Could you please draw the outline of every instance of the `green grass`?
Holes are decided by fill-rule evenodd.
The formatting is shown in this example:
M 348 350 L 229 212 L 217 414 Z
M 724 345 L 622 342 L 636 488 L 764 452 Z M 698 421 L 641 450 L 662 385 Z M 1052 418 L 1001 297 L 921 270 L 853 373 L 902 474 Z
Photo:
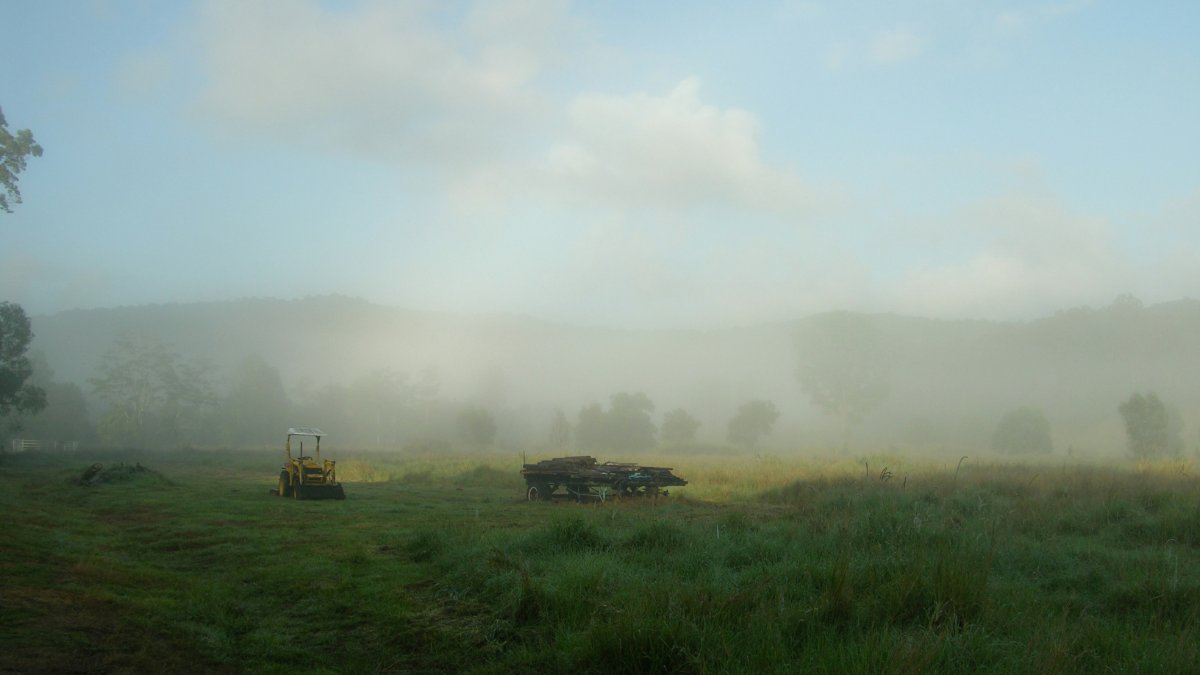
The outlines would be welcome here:
M 751 673 L 1098 672 L 1181 673 L 1200 672 L 1200 484 L 1183 465 L 1117 467 L 930 462 L 878 456 L 861 463 L 776 458 L 674 458 L 664 461 L 692 483 L 665 500 L 582 505 L 525 503 L 516 457 L 436 458 L 362 454 L 337 456 L 349 497 L 343 502 L 298 502 L 270 496 L 277 454 L 200 452 L 6 456 L 0 460 L 0 502 L 8 524 L 0 559 L 0 671 L 576 672 Z M 124 479 L 84 488 L 73 481 L 94 461 L 139 463 L 158 472 L 130 472 Z

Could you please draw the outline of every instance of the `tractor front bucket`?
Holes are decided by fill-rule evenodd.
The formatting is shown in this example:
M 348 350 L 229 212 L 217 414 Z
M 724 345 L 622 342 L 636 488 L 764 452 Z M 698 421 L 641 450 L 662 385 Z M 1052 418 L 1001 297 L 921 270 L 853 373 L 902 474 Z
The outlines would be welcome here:
M 317 500 L 330 499 L 345 500 L 345 493 L 342 486 L 339 482 L 338 484 L 310 484 L 296 485 L 294 488 L 296 499 L 306 499 Z

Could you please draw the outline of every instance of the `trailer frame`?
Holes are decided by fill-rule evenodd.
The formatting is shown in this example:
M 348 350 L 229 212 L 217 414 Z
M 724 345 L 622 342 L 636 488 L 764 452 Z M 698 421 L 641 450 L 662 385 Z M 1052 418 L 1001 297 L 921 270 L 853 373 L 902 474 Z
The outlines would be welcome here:
M 526 483 L 526 497 L 528 501 L 570 500 L 579 502 L 604 501 L 615 498 L 655 497 L 668 495 L 667 487 L 686 486 L 688 481 L 673 474 L 673 468 L 647 466 L 637 463 L 615 462 L 598 462 L 593 456 L 568 456 L 524 464 L 521 473 Z

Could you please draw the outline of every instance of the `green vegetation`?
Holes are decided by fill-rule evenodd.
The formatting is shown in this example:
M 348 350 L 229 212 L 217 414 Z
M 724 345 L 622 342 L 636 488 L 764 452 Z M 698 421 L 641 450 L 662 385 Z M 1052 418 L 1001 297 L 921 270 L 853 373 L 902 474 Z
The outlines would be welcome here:
M 15 419 L 9 422 L 10 426 L 19 428 L 22 415 L 34 414 L 46 407 L 46 395 L 44 390 L 28 382 L 33 374 L 33 368 L 27 353 L 33 335 L 28 317 L 20 305 L 9 302 L 0 302 L 0 418 L 12 415 Z M 0 129 L 3 120 L 0 113 Z
M 18 185 L 19 175 L 25 170 L 28 157 L 41 157 L 44 149 L 35 140 L 31 131 L 27 129 L 16 130 L 15 135 L 7 129 L 7 120 L 0 109 L 0 212 L 12 213 L 12 204 L 20 204 L 22 200 Z
M 1178 429 L 1172 429 L 1170 416 L 1166 406 L 1155 393 L 1151 392 L 1146 394 L 1136 393 L 1117 407 L 1125 424 L 1129 453 L 1137 459 L 1153 459 L 1169 455 L 1179 455 L 1183 444 Z
M 701 423 L 684 409 L 678 408 L 665 413 L 661 431 L 661 439 L 663 443 L 672 444 L 693 443 Z
M 1000 454 L 1049 454 L 1054 450 L 1049 423 L 1041 409 L 1029 407 L 1022 407 L 1010 411 L 1002 417 L 992 437 L 991 447 L 993 452 Z
M 842 428 L 841 440 L 843 453 L 848 451 L 852 427 L 884 402 L 891 392 L 891 376 L 892 364 L 887 345 L 874 319 L 868 316 L 841 312 L 834 312 L 815 317 L 798 332 L 797 348 L 799 361 L 796 377 L 813 404 L 839 420 Z
M 734 443 L 750 449 L 755 448 L 761 436 L 769 436 L 780 415 L 778 408 L 772 402 L 764 400 L 753 400 L 745 403 L 739 407 L 737 413 L 729 422 L 727 426 L 727 440 Z
M 603 453 L 619 448 L 642 452 L 652 449 L 656 443 L 657 429 L 651 418 L 655 405 L 645 393 L 621 392 L 610 396 L 610 407 L 606 412 L 600 404 L 592 404 L 580 409 L 575 435 L 577 446 L 582 451 Z
M 375 454 L 338 457 L 349 497 L 345 502 L 297 502 L 268 496 L 278 458 L 274 453 L 128 454 L 15 455 L 2 458 L 0 500 L 10 525 L 0 555 L 0 647 L 13 671 L 49 670 L 391 672 L 1195 672 L 1200 665 L 1200 483 L 1187 465 L 1141 465 L 1137 470 L 1054 464 L 916 464 L 893 457 L 872 457 L 862 466 L 763 457 L 743 463 L 675 458 L 676 472 L 692 482 L 669 499 L 590 505 L 525 503 L 515 458 L 436 458 Z M 85 487 L 75 481 L 94 461 L 151 467 L 157 471 L 115 471 L 112 480 Z

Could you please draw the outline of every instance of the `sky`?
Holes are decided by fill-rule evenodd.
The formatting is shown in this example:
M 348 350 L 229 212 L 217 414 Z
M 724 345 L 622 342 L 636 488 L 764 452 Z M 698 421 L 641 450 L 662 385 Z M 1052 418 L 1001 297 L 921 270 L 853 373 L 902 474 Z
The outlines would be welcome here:
M 336 294 L 417 310 L 513 314 L 616 328 L 709 328 L 791 319 L 835 309 L 949 318 L 1023 320 L 1131 294 L 1148 303 L 1200 297 L 1200 3 L 1190 1 L 868 2 L 569 2 L 557 0 L 491 0 L 475 2 L 0 0 L 6 31 L 0 46 L 0 103 L 11 130 L 29 128 L 45 150 L 19 178 L 24 202 L 0 217 L 0 296 L 39 315 L 77 308 Z

